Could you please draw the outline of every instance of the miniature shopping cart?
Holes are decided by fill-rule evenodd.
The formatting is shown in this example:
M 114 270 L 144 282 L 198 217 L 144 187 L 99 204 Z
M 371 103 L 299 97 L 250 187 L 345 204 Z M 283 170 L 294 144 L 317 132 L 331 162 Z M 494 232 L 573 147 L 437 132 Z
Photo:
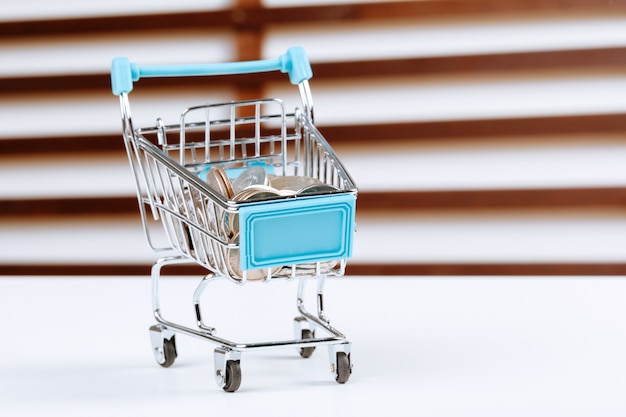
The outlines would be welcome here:
M 332 149 L 313 123 L 313 107 L 308 81 L 313 74 L 303 49 L 296 46 L 277 59 L 201 65 L 140 66 L 124 58 L 114 58 L 111 73 L 113 93 L 120 98 L 124 141 L 136 183 L 142 224 L 149 244 L 155 251 L 171 250 L 152 266 L 152 290 L 153 310 L 157 324 L 149 328 L 155 360 L 164 367 L 172 365 L 177 356 L 175 333 L 181 333 L 218 344 L 214 352 L 216 381 L 225 391 L 234 392 L 241 386 L 240 358 L 243 352 L 282 347 L 295 347 L 302 357 L 309 357 L 317 346 L 328 346 L 332 373 L 338 383 L 345 383 L 351 374 L 350 343 L 343 334 L 331 326 L 325 314 L 323 298 L 325 277 L 343 275 L 352 250 L 357 189 Z M 301 106 L 287 112 L 284 100 L 270 99 L 203 104 L 183 109 L 177 124 L 167 124 L 159 117 L 151 128 L 135 128 L 131 118 L 129 95 L 135 82 L 142 78 L 225 75 L 278 71 L 288 74 L 291 84 L 298 86 Z M 203 321 L 200 305 L 201 295 L 209 283 L 223 278 L 240 285 L 256 281 L 298 280 L 294 339 L 253 343 L 241 343 L 218 337 L 215 329 Z M 190 326 L 175 323 L 163 318 L 160 306 L 159 280 L 166 265 L 196 262 L 207 270 L 193 294 L 196 323 Z M 305 308 L 305 282 L 316 279 L 316 315 Z M 167 238 L 166 247 L 158 247 L 154 224 Z

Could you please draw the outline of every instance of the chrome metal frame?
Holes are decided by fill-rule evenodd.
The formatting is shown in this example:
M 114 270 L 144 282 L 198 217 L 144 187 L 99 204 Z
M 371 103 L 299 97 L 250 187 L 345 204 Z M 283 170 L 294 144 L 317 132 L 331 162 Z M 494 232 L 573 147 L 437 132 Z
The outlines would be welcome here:
M 357 194 L 356 186 L 329 145 L 313 124 L 313 104 L 308 82 L 304 81 L 299 86 L 303 109 L 286 115 L 282 101 L 273 99 L 237 102 L 191 107 L 182 112 L 179 125 L 166 126 L 159 117 L 154 127 L 135 129 L 132 122 L 128 93 L 120 94 L 124 142 L 135 181 L 143 229 L 149 245 L 155 252 L 174 251 L 176 255 L 162 257 L 155 262 L 151 272 L 153 313 L 157 323 L 149 329 L 156 362 L 163 364 L 165 359 L 164 343 L 172 343 L 177 332 L 216 344 L 214 353 L 215 375 L 218 386 L 224 388 L 226 381 L 226 365 L 229 360 L 239 361 L 243 352 L 286 347 L 302 349 L 319 346 L 328 346 L 332 373 L 337 373 L 337 357 L 339 352 L 350 354 L 351 344 L 343 333 L 332 327 L 324 309 L 324 288 L 327 276 L 343 276 L 346 265 L 346 259 L 339 259 L 337 266 L 329 268 L 321 262 L 303 265 L 287 265 L 275 271 L 268 267 L 265 281 L 299 279 L 296 303 L 298 315 L 294 320 L 294 338 L 288 340 L 241 343 L 216 336 L 215 328 L 205 323 L 202 316 L 200 298 L 210 283 L 224 278 L 241 286 L 247 282 L 245 270 L 242 277 L 234 277 L 228 267 L 228 252 L 238 249 L 238 244 L 231 242 L 222 227 L 215 225 L 216 220 L 238 215 L 239 204 L 225 199 L 200 179 L 195 172 L 210 163 L 230 164 L 242 163 L 255 158 L 266 158 L 276 162 L 286 176 L 289 168 L 291 175 L 314 176 L 327 184 L 336 186 L 342 193 Z M 196 317 L 195 327 L 174 323 L 163 316 L 160 303 L 160 281 L 162 269 L 167 265 L 197 263 L 210 272 L 201 279 L 193 295 L 193 305 Z M 159 221 L 164 229 L 170 245 L 156 246 L 147 207 L 151 208 L 152 220 Z M 312 279 L 316 280 L 316 308 L 313 314 L 305 306 L 306 283 Z M 280 137 L 264 137 L 260 132 L 260 124 L 279 120 Z M 255 132 L 253 138 L 237 139 L 235 127 L 239 124 L 253 124 Z M 210 132 L 213 126 L 230 126 L 230 136 L 226 139 L 213 139 Z M 282 111 L 268 115 L 261 115 L 261 107 L 270 102 L 280 104 Z M 235 111 L 235 106 L 251 106 L 255 108 L 254 116 L 238 117 Z M 188 140 L 186 131 L 204 129 L 204 142 Z M 208 114 L 221 107 L 230 108 L 228 118 L 212 119 Z M 206 119 L 201 122 L 188 121 L 187 116 L 193 112 L 206 112 Z M 313 331 L 313 339 L 302 339 L 302 329 Z M 168 133 L 179 132 L 179 140 L 169 141 Z M 156 135 L 157 146 L 147 139 L 145 135 Z M 247 145 L 254 145 L 253 155 L 247 155 Z M 260 153 L 263 146 L 272 150 L 269 155 Z M 219 154 L 218 161 L 210 160 L 211 152 Z M 286 125 L 286 119 L 293 120 L 293 128 Z M 318 330 L 324 331 L 324 337 L 314 334 Z M 204 153 L 204 159 L 197 159 L 197 153 Z M 237 157 L 235 150 L 236 145 L 241 147 Z M 286 154 L 293 147 L 293 154 Z
M 162 349 L 163 339 L 170 339 L 176 333 L 180 333 L 207 341 L 218 345 L 214 351 L 215 373 L 217 384 L 223 389 L 225 382 L 225 368 L 227 360 L 240 360 L 243 353 L 247 351 L 283 348 L 305 348 L 323 346 L 328 346 L 331 373 L 336 373 L 336 360 L 338 352 L 351 353 L 351 344 L 343 333 L 331 326 L 324 310 L 324 288 L 326 279 L 326 275 L 303 277 L 299 278 L 296 307 L 300 315 L 294 319 L 294 339 L 248 343 L 234 341 L 216 336 L 216 329 L 205 324 L 202 318 L 200 307 L 200 299 L 209 283 L 227 278 L 219 275 L 209 274 L 202 278 L 193 295 L 193 300 L 197 321 L 197 329 L 189 327 L 167 320 L 161 311 L 159 282 L 161 277 L 161 270 L 169 265 L 194 263 L 187 258 L 182 256 L 160 258 L 153 266 L 151 274 L 152 288 L 152 302 L 153 314 L 158 324 L 158 331 L 151 331 L 151 341 L 157 362 L 162 363 Z M 309 279 L 316 279 L 317 314 L 310 313 L 305 306 L 305 292 L 306 284 Z M 314 331 L 320 329 L 326 332 L 326 337 L 314 337 L 310 339 L 302 339 L 301 335 L 304 328 L 308 328 Z

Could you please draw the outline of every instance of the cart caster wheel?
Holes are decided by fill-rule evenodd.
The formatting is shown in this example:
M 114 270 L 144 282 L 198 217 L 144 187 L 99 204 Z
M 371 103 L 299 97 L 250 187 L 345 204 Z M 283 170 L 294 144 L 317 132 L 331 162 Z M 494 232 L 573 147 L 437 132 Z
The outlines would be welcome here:
M 351 369 L 350 356 L 344 352 L 337 352 L 336 357 L 336 368 L 335 372 L 337 377 L 335 378 L 338 383 L 343 384 L 348 381 L 351 374 Z
M 303 358 L 310 358 L 315 350 L 315 346 L 312 347 L 310 347 L 300 348 L 300 356 Z M 301 334 L 301 339 L 311 339 L 315 338 L 313 332 L 309 329 L 302 329 Z
M 163 342 L 163 348 L 162 346 L 163 351 L 162 355 L 163 359 L 162 362 L 158 361 L 159 365 L 166 368 L 172 365 L 177 357 L 177 352 L 176 347 L 175 336 L 172 336 L 171 339 L 164 339 Z
M 227 392 L 234 392 L 238 390 L 241 384 L 242 377 L 241 373 L 240 360 L 229 360 L 226 362 L 225 375 L 225 384 L 223 390 Z
M 176 351 L 176 336 L 172 336 L 172 339 L 163 339 L 163 363 L 159 363 L 162 367 L 167 368 L 173 365 L 178 355 Z
M 177 357 L 176 339 L 174 333 L 162 326 L 155 325 L 150 327 L 150 334 L 154 357 L 157 363 L 163 367 L 170 367 L 175 361 Z

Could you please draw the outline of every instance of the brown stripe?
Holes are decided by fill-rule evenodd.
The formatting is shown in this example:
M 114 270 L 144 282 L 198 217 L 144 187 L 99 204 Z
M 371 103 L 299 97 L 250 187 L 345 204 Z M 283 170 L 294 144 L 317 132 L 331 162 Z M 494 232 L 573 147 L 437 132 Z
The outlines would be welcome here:
M 368 60 L 341 62 L 329 62 L 311 63 L 315 79 L 332 79 L 368 77 L 387 77 L 409 75 L 454 74 L 519 70 L 534 70 L 592 68 L 620 68 L 626 66 L 626 47 L 607 48 L 492 54 L 458 56 L 406 58 L 379 60 Z M 102 90 L 103 94 L 110 95 L 110 74 L 79 74 L 70 76 L 62 75 L 48 75 L 0 78 L 0 91 L 4 94 L 31 92 Z M 190 89 L 228 84 L 238 88 L 281 80 L 286 76 L 278 73 L 264 73 L 260 74 L 248 74 L 235 77 L 229 76 L 167 78 L 150 78 L 140 80 L 142 89 L 177 87 L 181 89 Z M 250 46 L 241 51 L 242 60 L 254 59 L 254 49 Z M 245 34 L 255 34 L 255 30 L 242 33 L 241 38 L 246 38 Z M 261 35 L 255 35 L 251 37 L 260 42 Z M 249 41 L 241 42 L 249 46 Z
M 600 114 L 592 115 L 530 117 L 490 119 L 434 121 L 395 123 L 325 126 L 319 127 L 320 131 L 331 143 L 342 143 L 357 144 L 366 142 L 381 143 L 386 140 L 447 139 L 472 138 L 502 138 L 510 136 L 551 135 L 555 134 L 616 133 L 626 132 L 626 114 Z
M 355 145 L 370 143 L 375 144 L 390 140 L 450 139 L 469 138 L 493 138 L 504 139 L 509 136 L 553 135 L 558 134 L 605 134 L 626 132 L 626 114 L 600 114 L 598 115 L 582 115 L 466 120 L 411 122 L 324 126 L 318 126 L 319 130 L 332 145 L 346 144 Z M 0 140 L 0 154 L 5 156 L 15 154 L 35 154 L 81 152 L 124 152 L 121 129 L 120 133 L 102 135 L 22 138 L 6 138 Z
M 518 70 L 535 70 L 622 67 L 626 65 L 626 47 L 608 48 L 565 50 L 467 55 L 461 56 L 422 57 L 382 60 L 369 60 L 342 62 L 316 63 L 312 64 L 315 78 L 319 79 L 369 77 L 382 77 L 409 75 L 456 74 Z
M 525 209 L 621 207 L 626 206 L 626 188 L 622 187 L 598 188 L 528 189 L 486 190 L 416 191 L 380 192 L 368 191 L 360 192 L 357 201 L 357 213 L 369 213 L 382 210 L 399 212 L 440 209 Z M 121 215 L 129 215 L 138 214 L 138 202 L 134 196 L 126 197 L 59 198 L 41 199 L 16 199 L 0 201 L 0 217 L 31 216 Z
M 426 264 L 348 264 L 346 271 L 347 275 L 358 276 L 545 276 L 620 276 L 626 274 L 626 263 L 448 263 Z
M 264 40 L 264 25 L 249 24 L 245 18 L 243 21 L 237 24 L 235 36 L 236 56 L 236 61 L 249 61 L 262 59 L 262 52 Z M 254 80 L 247 83 L 237 85 L 235 101 L 253 100 L 264 96 L 263 89 L 263 83 L 258 78 L 254 78 Z M 242 14 L 247 15 L 247 10 L 252 9 L 258 9 L 262 8 L 262 4 L 261 0 L 236 0 L 235 7 Z M 254 113 L 251 108 L 238 108 L 238 117 L 254 116 Z
M 362 264 L 349 262 L 346 271 L 346 276 L 375 276 L 379 277 L 390 276 L 621 276 L 626 275 L 626 263 L 436 263 L 390 264 Z M 145 264 L 0 264 L 0 276 L 73 276 L 78 277 L 101 276 L 149 276 L 151 265 Z M 162 274 L 167 276 L 180 275 L 205 275 L 209 272 L 196 264 L 168 266 L 162 270 Z
M 79 197 L 73 198 L 16 199 L 4 200 L 0 200 L 0 217 L 47 216 L 106 215 L 126 215 L 135 213 L 139 214 L 137 197 L 123 197 L 103 197 L 83 198 Z
M 29 155 L 59 154 L 76 153 L 102 153 L 111 152 L 125 155 L 125 151 L 121 129 L 121 118 L 120 120 L 120 133 L 104 135 L 67 136 L 55 137 L 33 138 L 12 138 L 0 139 L 0 155 L 6 156 L 18 154 Z
M 232 12 L 228 10 L 209 11 L 134 15 L 123 15 L 96 17 L 81 17 L 69 18 L 7 21 L 0 23 L 0 38 L 23 37 L 33 37 L 55 35 L 102 34 L 115 32 L 152 31 L 156 29 L 162 30 L 187 29 L 195 28 L 211 30 L 224 27 L 233 24 Z
M 150 265 L 128 264 L 4 264 L 0 264 L 0 276 L 124 276 L 135 276 L 150 275 Z
M 82 92 L 93 89 L 92 94 L 97 94 L 112 100 L 116 100 L 111 91 L 111 80 L 109 72 L 104 74 L 49 75 L 22 76 L 4 77 L 0 78 L 0 94 L 11 94 L 33 92 L 37 93 L 54 92 L 64 92 L 69 94 L 73 92 Z M 265 83 L 280 80 L 285 80 L 285 74 L 271 72 L 256 74 L 245 74 L 234 76 L 186 77 L 141 78 L 136 84 L 143 90 L 168 89 L 173 87 L 182 91 L 219 86 L 230 85 L 236 88 L 253 83 Z
M 423 209 L 507 209 L 515 208 L 521 209 L 606 207 L 626 207 L 626 188 L 616 187 L 605 188 L 574 188 L 552 189 L 525 189 L 479 190 L 423 191 L 388 192 L 363 192 L 359 194 L 357 202 L 357 211 L 362 210 L 370 211 L 376 210 L 413 211 Z
M 216 28 L 266 25 L 286 23 L 291 24 L 326 21 L 359 21 L 404 18 L 409 18 L 426 20 L 436 17 L 448 17 L 472 15 L 485 16 L 515 13 L 583 13 L 600 12 L 616 14 L 626 12 L 626 0 L 450 0 L 446 1 L 434 0 L 422 0 L 420 1 L 397 1 L 357 4 L 267 8 L 255 5 L 236 7 L 231 9 L 189 12 L 97 17 L 90 17 L 13 21 L 0 23 L 0 37 L 19 37 L 65 34 L 104 33 L 153 30 L 157 28 L 163 30 L 198 28 L 210 30 Z

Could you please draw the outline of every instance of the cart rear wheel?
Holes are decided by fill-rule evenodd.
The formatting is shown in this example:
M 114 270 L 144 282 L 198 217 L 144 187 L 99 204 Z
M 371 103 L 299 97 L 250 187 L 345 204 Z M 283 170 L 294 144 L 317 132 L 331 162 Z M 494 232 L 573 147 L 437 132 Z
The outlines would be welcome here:
M 225 392 L 234 392 L 238 390 L 241 384 L 241 378 L 242 380 L 240 362 L 239 360 L 229 360 L 226 362 L 225 377 L 225 384 L 223 388 Z
M 159 365 L 163 367 L 170 367 L 174 363 L 176 358 L 177 358 L 177 354 L 175 336 L 173 336 L 169 339 L 163 339 L 162 354 L 162 361 L 158 361 Z
M 336 359 L 336 381 L 341 384 L 346 383 L 351 375 L 351 369 L 350 356 L 344 352 L 337 352 Z
M 311 357 L 315 349 L 315 346 L 311 347 L 300 348 L 300 356 L 303 358 L 307 358 Z M 302 329 L 301 334 L 301 339 L 313 339 L 314 337 L 313 332 L 309 329 Z

